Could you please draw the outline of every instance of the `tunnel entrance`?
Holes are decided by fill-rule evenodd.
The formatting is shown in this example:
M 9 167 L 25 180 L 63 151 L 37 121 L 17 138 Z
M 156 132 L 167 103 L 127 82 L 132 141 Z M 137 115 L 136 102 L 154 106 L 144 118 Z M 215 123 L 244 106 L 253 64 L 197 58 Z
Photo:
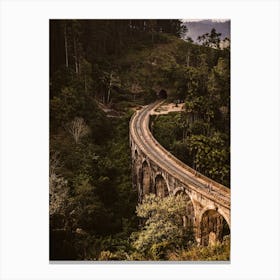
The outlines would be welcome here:
M 158 93 L 158 97 L 162 99 L 166 99 L 167 97 L 167 91 L 163 89 L 161 89 Z
M 213 210 L 207 210 L 202 216 L 201 223 L 200 228 L 201 226 L 201 245 L 204 246 L 208 246 L 208 244 L 212 245 L 216 243 L 217 241 L 222 242 L 225 235 L 230 235 L 230 231 L 229 226 L 223 216 L 218 213 L 217 211 Z

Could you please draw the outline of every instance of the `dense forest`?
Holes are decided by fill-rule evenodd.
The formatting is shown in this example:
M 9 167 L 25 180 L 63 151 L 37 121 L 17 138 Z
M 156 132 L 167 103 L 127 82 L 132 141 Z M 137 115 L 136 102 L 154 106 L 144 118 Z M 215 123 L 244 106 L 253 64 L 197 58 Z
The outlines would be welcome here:
M 147 196 L 140 205 L 137 200 L 137 192 L 132 186 L 128 123 L 135 109 L 157 99 L 157 93 L 162 89 L 166 90 L 168 101 L 177 103 L 184 102 L 184 111 L 163 116 L 154 116 L 151 122 L 151 130 L 159 142 L 176 156 L 193 168 L 230 188 L 230 48 L 220 49 L 221 35 L 213 29 L 209 34 L 201 34 L 200 40 L 203 45 L 198 45 L 190 40 L 181 40 L 188 31 L 180 20 L 50 20 L 50 260 L 227 260 L 229 256 L 229 240 L 210 248 L 197 247 L 191 232 L 186 233 L 180 224 L 182 213 L 183 198 L 179 196 L 160 199 L 152 195 Z

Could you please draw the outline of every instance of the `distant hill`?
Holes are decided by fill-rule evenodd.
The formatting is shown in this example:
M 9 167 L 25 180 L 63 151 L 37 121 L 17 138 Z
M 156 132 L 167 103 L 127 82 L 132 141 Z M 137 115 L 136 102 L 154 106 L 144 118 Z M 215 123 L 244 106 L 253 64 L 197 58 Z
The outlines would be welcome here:
M 209 33 L 213 27 L 214 28 L 215 28 L 217 32 L 221 33 L 221 39 L 223 39 L 226 37 L 230 38 L 230 21 L 226 21 L 206 20 L 201 20 L 197 21 L 189 20 L 184 20 L 184 24 L 188 29 L 187 33 L 185 34 L 185 38 L 190 37 L 192 38 L 194 42 L 198 42 L 197 37 L 208 32 Z

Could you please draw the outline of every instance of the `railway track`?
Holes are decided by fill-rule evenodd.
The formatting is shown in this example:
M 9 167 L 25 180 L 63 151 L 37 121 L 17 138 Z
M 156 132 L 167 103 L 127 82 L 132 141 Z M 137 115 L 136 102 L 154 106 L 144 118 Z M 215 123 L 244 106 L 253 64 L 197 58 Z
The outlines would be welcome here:
M 135 113 L 130 122 L 130 130 L 138 145 L 145 154 L 148 155 L 149 159 L 159 166 L 168 173 L 198 193 L 215 202 L 218 202 L 230 210 L 230 190 L 224 186 L 199 173 L 182 162 L 161 146 L 153 136 L 149 129 L 149 120 L 152 111 L 161 105 L 162 101 L 158 101 L 149 105 L 148 105 Z M 209 185 L 211 185 L 211 190 L 209 189 Z

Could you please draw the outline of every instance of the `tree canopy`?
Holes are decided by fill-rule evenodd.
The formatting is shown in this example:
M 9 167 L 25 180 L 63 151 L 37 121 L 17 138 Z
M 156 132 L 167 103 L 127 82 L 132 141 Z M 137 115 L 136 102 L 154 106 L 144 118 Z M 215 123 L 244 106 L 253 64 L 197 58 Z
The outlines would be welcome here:
M 166 198 L 162 202 L 153 197 L 137 207 L 137 194 L 131 183 L 131 165 L 128 133 L 130 117 L 135 109 L 156 99 L 158 94 L 162 89 L 166 94 L 169 101 L 180 100 L 185 102 L 185 111 L 178 115 L 161 116 L 154 120 L 153 131 L 159 141 L 186 162 L 223 183 L 227 183 L 229 179 L 229 130 L 230 92 L 229 49 L 212 48 L 210 44 L 197 45 L 191 40 L 184 41 L 180 37 L 187 31 L 180 20 L 165 19 L 139 20 L 50 20 L 50 179 L 50 259 L 56 260 L 136 259 L 140 258 L 167 259 L 169 248 L 177 248 L 185 237 L 181 227 L 176 223 L 180 221 L 182 200 L 178 197 Z M 219 35 L 214 33 L 204 39 L 217 42 Z M 147 221 L 139 231 L 138 218 Z

